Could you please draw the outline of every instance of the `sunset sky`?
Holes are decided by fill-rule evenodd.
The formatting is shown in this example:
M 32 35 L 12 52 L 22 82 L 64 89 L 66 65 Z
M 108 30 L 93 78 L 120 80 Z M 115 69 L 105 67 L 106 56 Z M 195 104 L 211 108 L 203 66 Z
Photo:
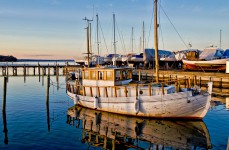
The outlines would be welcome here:
M 86 52 L 86 32 L 85 28 L 87 24 L 82 18 L 86 17 L 93 20 L 92 25 L 92 45 L 93 53 L 97 54 L 96 41 L 96 20 L 95 16 L 98 12 L 100 23 L 100 27 L 99 31 L 101 54 L 104 55 L 109 53 L 113 53 L 113 13 L 115 14 L 116 20 L 116 30 L 117 52 L 123 54 L 131 53 L 131 29 L 134 28 L 133 36 L 134 46 L 134 52 L 138 53 L 142 51 L 140 44 L 140 36 L 142 39 L 142 28 L 143 20 L 145 23 L 145 48 L 153 48 L 153 32 L 152 28 L 153 0 L 0 0 L 0 55 L 12 55 L 18 58 L 49 59 L 73 59 L 84 55 L 82 53 Z M 188 42 L 192 44 L 192 48 L 199 49 L 203 49 L 211 44 L 220 47 L 220 28 L 222 31 L 222 48 L 225 49 L 229 48 L 229 0 L 159 0 L 159 22 L 160 26 L 159 37 L 159 48 L 173 51 L 187 49 Z

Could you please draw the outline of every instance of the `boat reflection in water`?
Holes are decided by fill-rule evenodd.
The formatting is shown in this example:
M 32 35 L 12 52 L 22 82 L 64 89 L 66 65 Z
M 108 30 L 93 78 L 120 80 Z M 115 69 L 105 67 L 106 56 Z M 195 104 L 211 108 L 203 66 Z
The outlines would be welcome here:
M 138 149 L 149 149 L 153 148 L 160 149 L 170 148 L 177 149 L 210 149 L 211 147 L 210 137 L 207 129 L 203 121 L 189 121 L 163 120 L 144 118 L 134 117 L 99 111 L 86 108 L 78 106 L 74 106 L 68 109 L 67 122 L 70 125 L 76 125 L 77 128 L 83 128 L 82 137 L 82 142 L 94 147 L 98 147 L 106 149 L 127 149 L 131 148 Z

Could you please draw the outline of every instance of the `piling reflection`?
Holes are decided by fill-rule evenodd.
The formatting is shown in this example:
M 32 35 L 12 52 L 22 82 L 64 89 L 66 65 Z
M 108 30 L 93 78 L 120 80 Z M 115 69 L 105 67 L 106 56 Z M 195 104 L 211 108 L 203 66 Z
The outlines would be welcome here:
M 127 149 L 131 148 L 138 149 L 149 149 L 153 148 L 160 149 L 170 148 L 175 149 L 211 149 L 211 144 L 210 137 L 207 129 L 203 121 L 188 121 L 166 120 L 159 120 L 144 118 L 133 117 L 98 111 L 85 108 L 78 106 L 74 106 L 68 109 L 67 124 L 75 126 L 78 128 L 82 128 L 82 142 L 94 147 L 98 147 L 108 149 Z
M 2 106 L 2 112 L 3 126 L 3 131 L 5 136 L 4 137 L 4 143 L 7 144 L 8 144 L 8 131 L 7 127 L 6 112 L 6 101 L 7 87 L 8 77 L 5 76 L 4 78 L 3 85 L 3 91 Z
M 2 113 L 3 122 L 3 126 L 4 138 L 4 143 L 7 144 L 8 144 L 8 131 L 7 126 L 6 113 L 4 110 Z

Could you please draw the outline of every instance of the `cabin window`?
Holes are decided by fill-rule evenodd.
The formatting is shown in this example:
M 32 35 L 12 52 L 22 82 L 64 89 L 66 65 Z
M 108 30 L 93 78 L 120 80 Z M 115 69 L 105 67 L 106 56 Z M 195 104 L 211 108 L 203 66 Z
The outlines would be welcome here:
M 91 78 L 92 80 L 96 80 L 96 71 L 91 71 L 90 74 L 91 74 Z
M 113 80 L 113 75 L 112 71 L 107 71 L 106 74 L 106 79 L 109 80 Z
M 122 79 L 125 79 L 123 80 L 128 79 L 128 71 L 127 70 L 123 70 L 122 73 Z
M 121 80 L 121 73 L 118 69 L 115 73 L 116 80 Z
M 88 71 L 84 71 L 84 79 L 89 79 L 89 72 Z
M 98 72 L 99 78 L 97 79 L 101 80 L 104 80 L 104 73 L 101 71 Z

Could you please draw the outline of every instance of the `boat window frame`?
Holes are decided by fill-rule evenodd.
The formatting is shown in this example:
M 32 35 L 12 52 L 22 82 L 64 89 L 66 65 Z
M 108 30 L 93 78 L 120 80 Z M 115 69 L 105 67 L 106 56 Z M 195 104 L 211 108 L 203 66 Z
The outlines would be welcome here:
M 88 70 L 86 70 L 82 73 L 84 73 L 83 77 L 85 78 L 83 79 L 90 79 L 90 71 Z
M 97 71 L 93 70 L 90 70 L 90 80 L 97 80 L 98 79 L 97 76 Z
M 114 80 L 114 71 L 110 70 L 106 70 L 105 73 L 106 71 L 105 75 L 106 73 L 105 77 L 106 76 L 105 80 Z M 108 77 L 108 73 L 109 71 L 110 75 Z

